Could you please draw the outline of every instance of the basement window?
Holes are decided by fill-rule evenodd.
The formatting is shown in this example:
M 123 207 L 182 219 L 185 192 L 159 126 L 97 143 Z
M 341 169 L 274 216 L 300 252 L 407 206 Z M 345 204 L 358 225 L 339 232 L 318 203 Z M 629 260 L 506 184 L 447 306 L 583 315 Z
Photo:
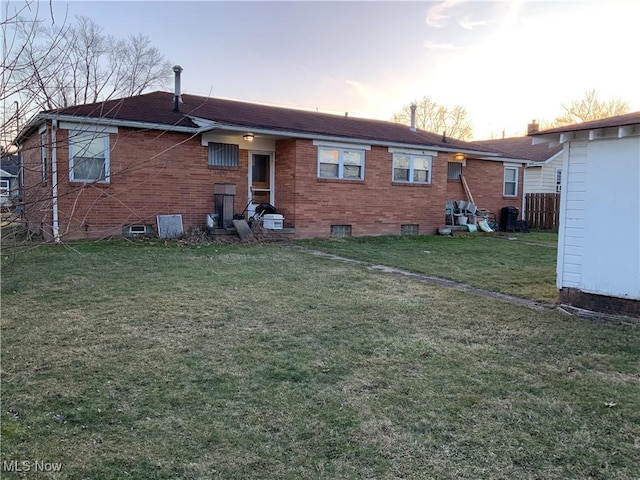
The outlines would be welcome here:
M 340 238 L 351 237 L 351 225 L 331 225 L 330 232 L 330 236 L 336 238 Z
M 419 233 L 419 225 L 417 224 L 402 224 L 401 227 L 401 235 L 418 235 Z

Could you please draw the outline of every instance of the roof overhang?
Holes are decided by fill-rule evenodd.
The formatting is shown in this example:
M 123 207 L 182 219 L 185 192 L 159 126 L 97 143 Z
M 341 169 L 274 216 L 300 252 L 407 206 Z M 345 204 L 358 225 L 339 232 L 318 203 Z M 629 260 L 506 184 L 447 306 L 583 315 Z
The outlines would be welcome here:
M 27 123 L 13 142 L 18 145 L 34 130 L 47 121 L 69 122 L 94 126 L 109 127 L 123 127 L 158 130 L 194 134 L 216 131 L 221 131 L 226 133 L 241 134 L 248 132 L 258 135 L 263 135 L 278 139 L 295 138 L 329 141 L 346 141 L 370 145 L 390 147 L 437 150 L 446 153 L 461 153 L 482 160 L 515 162 L 523 163 L 527 162 L 520 159 L 506 157 L 498 152 L 489 152 L 470 148 L 448 147 L 431 143 L 409 143 L 331 135 L 283 129 L 264 128 L 242 125 L 227 124 L 193 116 L 187 117 L 198 126 L 197 128 L 163 124 L 106 118 L 86 117 L 71 115 L 62 115 L 54 113 L 40 113 Z
M 102 117 L 88 117 L 69 115 L 63 115 L 52 113 L 40 113 L 28 122 L 15 139 L 13 143 L 18 145 L 34 130 L 47 121 L 69 122 L 82 125 L 104 127 L 123 127 L 143 129 L 160 130 L 185 133 L 197 134 L 208 129 L 208 127 L 197 127 L 199 128 L 154 123 L 115 119 L 111 119 Z
M 632 124 L 634 125 L 613 126 L 609 127 L 585 129 L 576 129 L 564 131 L 546 133 L 542 132 L 539 134 L 532 134 L 532 144 L 549 143 L 551 147 L 573 141 L 590 141 L 608 139 L 617 139 L 635 136 L 640 136 L 640 124 Z
M 455 153 L 460 153 L 477 156 L 478 155 L 500 157 L 499 153 L 491 153 L 470 149 L 464 149 L 453 147 L 447 147 L 426 143 L 414 143 L 392 142 L 384 140 L 369 139 L 343 136 L 325 135 L 316 133 L 282 129 L 277 129 L 263 128 L 243 125 L 227 124 L 194 117 L 190 117 L 195 124 L 202 125 L 200 133 L 218 131 L 227 133 L 240 134 L 249 132 L 255 135 L 263 135 L 273 137 L 277 139 L 294 138 L 325 141 L 346 142 L 366 145 L 418 149 L 436 150 L 440 152 Z

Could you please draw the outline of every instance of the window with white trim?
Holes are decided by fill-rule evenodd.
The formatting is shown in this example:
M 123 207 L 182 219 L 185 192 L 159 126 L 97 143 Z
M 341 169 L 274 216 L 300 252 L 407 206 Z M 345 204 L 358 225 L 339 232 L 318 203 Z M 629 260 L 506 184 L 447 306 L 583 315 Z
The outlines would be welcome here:
M 10 184 L 9 180 L 0 180 L 0 196 L 3 197 L 8 197 L 10 192 Z
M 556 172 L 555 170 L 556 175 L 555 188 L 556 193 L 560 193 L 561 191 L 562 168 L 556 168 Z
M 46 130 L 40 133 L 41 141 L 41 165 L 42 181 L 46 183 L 48 176 L 48 156 L 47 139 L 47 135 Z
M 69 177 L 70 181 L 83 182 L 93 182 L 108 183 L 110 179 L 109 146 L 109 134 L 83 131 L 69 131 Z
M 518 192 L 517 191 L 518 167 L 509 166 L 505 166 L 504 171 L 503 194 L 505 196 L 517 196 Z
M 418 183 L 431 183 L 431 168 L 432 156 L 416 155 L 405 153 L 394 153 L 393 158 L 393 181 L 397 182 Z
M 354 180 L 364 180 L 364 167 L 365 151 L 352 148 L 340 147 L 318 146 L 318 178 L 325 178 L 343 179 Z

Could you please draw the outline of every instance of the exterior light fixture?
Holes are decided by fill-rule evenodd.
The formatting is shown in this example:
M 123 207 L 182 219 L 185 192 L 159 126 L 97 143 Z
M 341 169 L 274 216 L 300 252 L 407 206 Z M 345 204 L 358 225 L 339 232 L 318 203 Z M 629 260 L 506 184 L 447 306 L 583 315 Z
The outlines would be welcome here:
M 254 134 L 252 133 L 247 133 L 243 135 L 243 139 L 246 141 L 251 142 L 254 140 Z
M 457 161 L 463 161 L 465 159 L 465 155 L 462 153 L 457 153 L 454 155 L 454 159 Z

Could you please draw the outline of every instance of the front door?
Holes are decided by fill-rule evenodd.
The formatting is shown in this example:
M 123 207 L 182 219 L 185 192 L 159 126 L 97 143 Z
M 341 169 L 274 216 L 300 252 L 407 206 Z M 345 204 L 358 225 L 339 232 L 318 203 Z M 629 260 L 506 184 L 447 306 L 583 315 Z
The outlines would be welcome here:
M 272 153 L 251 152 L 251 168 L 249 169 L 250 201 L 253 205 L 258 205 L 262 203 L 266 203 L 273 204 L 273 170 Z

